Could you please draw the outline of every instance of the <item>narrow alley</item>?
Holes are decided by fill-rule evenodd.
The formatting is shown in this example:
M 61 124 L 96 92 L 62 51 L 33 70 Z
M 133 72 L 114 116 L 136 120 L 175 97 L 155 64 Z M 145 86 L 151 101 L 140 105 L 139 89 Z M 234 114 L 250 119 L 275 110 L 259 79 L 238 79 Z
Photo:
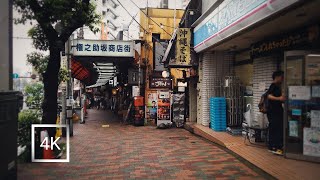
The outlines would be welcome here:
M 219 147 L 196 136 L 183 129 L 168 129 L 162 130 L 152 126 L 147 126 L 137 127 L 130 125 L 121 124 L 113 114 L 109 111 L 100 111 L 91 109 L 85 124 L 76 123 L 74 127 L 74 135 L 71 139 L 70 152 L 70 163 L 35 163 L 19 164 L 18 169 L 18 179 L 60 179 L 212 179 L 216 178 L 233 179 L 245 179 L 270 178 L 264 173 L 248 164 L 246 165 L 238 159 L 225 151 Z M 110 127 L 101 127 L 108 124 Z

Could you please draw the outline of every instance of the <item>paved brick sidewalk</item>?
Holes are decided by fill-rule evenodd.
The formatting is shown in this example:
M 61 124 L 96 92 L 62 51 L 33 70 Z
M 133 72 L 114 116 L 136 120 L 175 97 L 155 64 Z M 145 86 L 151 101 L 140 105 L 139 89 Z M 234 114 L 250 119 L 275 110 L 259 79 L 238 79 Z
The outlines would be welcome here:
M 183 129 L 172 129 L 160 130 L 150 126 L 138 127 L 127 125 L 123 125 L 117 122 L 114 116 L 110 113 L 103 111 L 89 110 L 89 116 L 85 124 L 75 124 L 74 129 L 74 137 L 71 138 L 71 150 L 70 163 L 39 163 L 19 164 L 18 171 L 18 179 L 78 179 L 252 179 L 263 178 L 259 173 L 246 166 L 236 158 L 218 147 L 194 135 Z M 109 124 L 110 128 L 103 128 L 101 124 Z

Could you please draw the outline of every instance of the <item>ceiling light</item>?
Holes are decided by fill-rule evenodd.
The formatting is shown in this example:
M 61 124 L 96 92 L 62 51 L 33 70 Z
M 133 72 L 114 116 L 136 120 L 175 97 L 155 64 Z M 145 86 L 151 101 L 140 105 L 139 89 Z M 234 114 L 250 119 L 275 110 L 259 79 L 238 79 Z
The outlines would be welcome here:
M 111 66 L 112 65 L 113 67 L 113 63 L 97 63 L 98 66 Z

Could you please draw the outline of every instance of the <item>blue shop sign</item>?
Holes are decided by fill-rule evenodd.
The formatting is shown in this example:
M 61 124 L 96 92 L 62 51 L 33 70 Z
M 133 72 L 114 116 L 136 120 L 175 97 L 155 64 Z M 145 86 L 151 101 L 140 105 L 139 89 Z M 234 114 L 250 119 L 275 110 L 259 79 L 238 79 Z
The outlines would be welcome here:
M 194 42 L 195 46 L 202 42 L 203 41 L 207 38 L 215 34 L 224 28 L 242 17 L 263 3 L 267 1 L 268 0 L 227 0 L 225 5 L 221 4 L 213 13 L 214 15 L 209 19 L 201 26 L 195 30 L 194 37 Z

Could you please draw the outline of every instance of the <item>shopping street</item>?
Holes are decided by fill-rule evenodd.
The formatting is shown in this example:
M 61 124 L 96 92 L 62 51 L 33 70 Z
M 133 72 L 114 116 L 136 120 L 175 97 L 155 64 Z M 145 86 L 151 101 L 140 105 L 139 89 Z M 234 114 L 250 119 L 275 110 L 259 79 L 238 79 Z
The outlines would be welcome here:
M 271 177 L 249 164 L 243 162 L 214 144 L 190 133 L 184 129 L 178 128 L 160 130 L 153 126 L 145 126 L 137 127 L 130 125 L 125 125 L 119 122 L 118 118 L 109 111 L 89 110 L 89 114 L 85 124 L 76 123 L 74 127 L 74 135 L 71 139 L 70 163 L 30 163 L 18 165 L 18 179 L 24 180 L 33 179 L 215 179 L 262 179 Z M 108 124 L 109 127 L 101 127 Z

